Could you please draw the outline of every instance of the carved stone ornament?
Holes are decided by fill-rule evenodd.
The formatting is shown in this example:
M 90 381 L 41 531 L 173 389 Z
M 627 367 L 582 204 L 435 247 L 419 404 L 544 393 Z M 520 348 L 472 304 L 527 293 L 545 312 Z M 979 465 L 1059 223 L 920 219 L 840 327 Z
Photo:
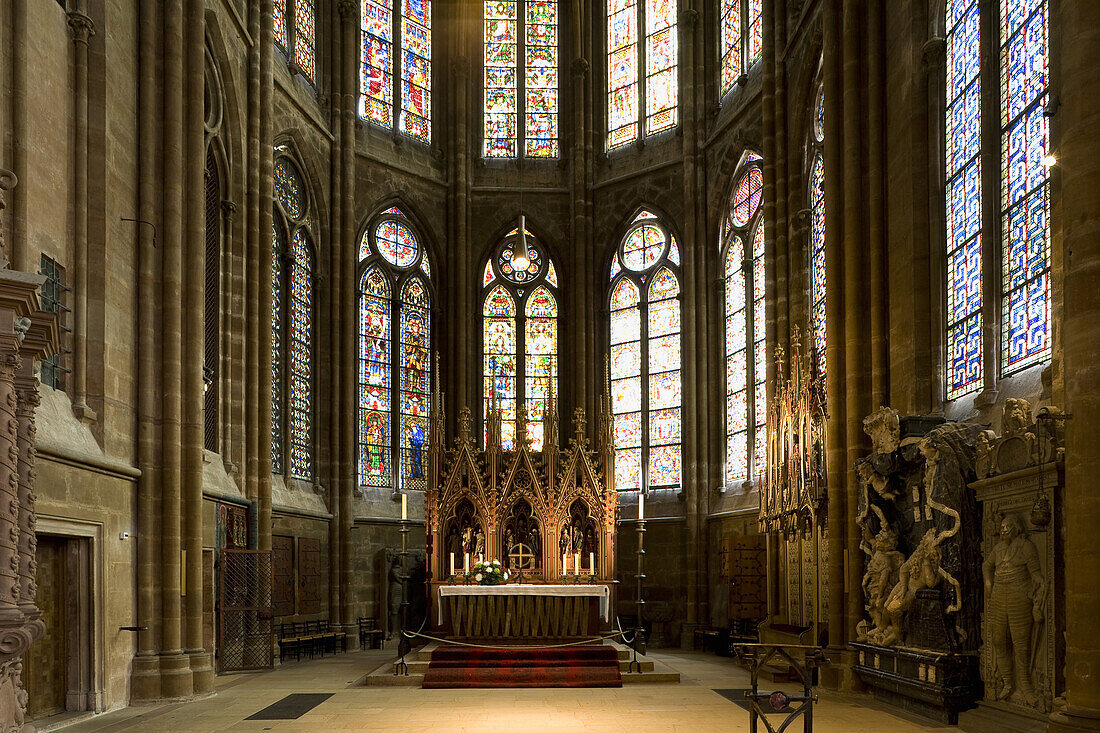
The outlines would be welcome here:
M 863 419 L 863 430 L 871 438 L 874 453 L 891 453 L 898 449 L 900 442 L 900 419 L 897 411 L 888 407 L 881 407 Z
M 1010 473 L 1051 461 L 1060 461 L 1064 450 L 1064 436 L 1063 413 L 1058 407 L 1044 406 L 1038 411 L 1037 420 L 1031 420 L 1031 405 L 1026 399 L 1010 398 L 1005 401 L 1002 414 L 1002 434 L 999 438 L 993 431 L 985 431 L 979 439 L 976 472 L 979 479 Z

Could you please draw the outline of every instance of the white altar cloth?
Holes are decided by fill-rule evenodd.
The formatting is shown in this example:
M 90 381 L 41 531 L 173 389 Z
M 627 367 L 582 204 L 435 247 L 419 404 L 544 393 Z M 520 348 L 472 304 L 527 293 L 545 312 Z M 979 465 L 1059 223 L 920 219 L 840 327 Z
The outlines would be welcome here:
M 439 585 L 440 597 L 448 596 L 501 595 L 524 596 L 581 596 L 598 597 L 600 615 L 605 622 L 610 621 L 610 586 L 595 584 L 587 585 L 521 584 L 505 584 L 501 585 Z M 440 601 L 438 610 L 439 624 L 443 623 L 443 605 Z

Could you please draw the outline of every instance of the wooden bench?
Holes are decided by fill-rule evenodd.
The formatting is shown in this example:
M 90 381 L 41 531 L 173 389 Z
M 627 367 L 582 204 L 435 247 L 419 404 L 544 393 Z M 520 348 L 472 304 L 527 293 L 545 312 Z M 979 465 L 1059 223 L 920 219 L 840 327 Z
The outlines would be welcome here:
M 359 638 L 360 648 L 365 649 L 369 647 L 378 649 L 382 648 L 384 634 L 383 630 L 379 628 L 376 617 L 359 617 L 358 622 Z

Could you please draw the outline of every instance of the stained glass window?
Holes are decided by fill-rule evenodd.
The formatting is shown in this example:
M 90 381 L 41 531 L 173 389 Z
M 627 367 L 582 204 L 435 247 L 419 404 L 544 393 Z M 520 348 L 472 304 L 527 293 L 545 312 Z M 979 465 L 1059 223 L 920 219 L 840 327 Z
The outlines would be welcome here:
M 391 207 L 372 218 L 361 239 L 359 280 L 360 314 L 359 399 L 359 440 L 358 473 L 360 486 L 382 489 L 424 490 L 427 486 L 428 408 L 431 361 L 431 300 L 427 254 L 411 222 L 399 207 Z
M 492 158 L 513 158 L 520 154 L 533 158 L 553 158 L 558 156 L 558 105 L 559 71 L 558 0 L 484 0 L 484 156 Z
M 674 127 L 677 123 L 678 97 L 678 70 L 677 5 L 676 0 L 607 0 L 608 36 L 607 42 L 608 66 L 608 148 L 615 148 L 639 138 L 644 125 L 645 134 L 652 134 Z
M 313 480 L 313 432 L 314 270 L 314 252 L 310 230 L 309 201 L 299 168 L 292 161 L 285 146 L 275 150 L 274 177 L 275 204 L 273 214 L 272 249 L 272 342 L 271 365 L 272 391 L 272 470 L 297 479 Z
M 559 331 L 558 278 L 553 264 L 530 232 L 526 232 L 528 266 L 524 267 L 516 251 L 519 245 L 517 229 L 508 235 L 487 262 L 483 277 L 483 396 L 486 417 L 494 404 L 500 412 L 502 423 L 502 445 L 505 450 L 516 449 L 516 422 L 518 405 L 524 405 L 527 413 L 527 434 L 532 451 L 543 449 L 543 422 L 551 391 L 556 395 L 559 370 L 557 360 Z
M 1050 358 L 1050 261 L 1049 186 L 1047 159 L 1049 152 L 1049 126 L 1045 108 L 1049 84 L 1048 13 L 1046 0 L 1000 0 L 1001 141 L 1002 291 L 1002 373 L 1006 375 Z
M 396 117 L 400 132 L 426 143 L 431 142 L 431 0 L 362 0 L 359 116 L 384 128 L 392 128 Z M 400 107 L 395 112 L 395 100 L 400 100 Z M 399 3 L 399 10 L 395 10 L 395 3 Z
M 819 375 L 824 376 L 827 372 L 826 349 L 827 342 L 826 317 L 826 252 L 825 223 L 824 161 L 821 154 L 817 153 L 814 157 L 810 168 L 809 185 L 809 196 L 811 216 L 810 227 L 810 296 L 811 308 L 810 319 L 811 343 L 816 361 Z
M 947 243 L 947 325 L 948 397 L 952 398 L 981 389 L 983 385 L 982 312 L 982 260 L 981 210 L 982 202 L 980 154 L 981 147 L 980 70 L 980 22 L 978 0 L 949 0 L 947 7 L 947 88 L 946 137 Z
M 762 183 L 757 154 L 746 154 L 743 166 L 749 166 L 735 180 L 723 236 L 725 316 L 724 324 L 726 368 L 726 449 L 725 478 L 728 485 L 743 482 L 761 474 L 764 467 L 766 444 L 766 380 L 764 246 L 763 220 L 760 206 Z
M 290 259 L 288 344 L 290 351 L 289 357 L 288 380 L 290 476 L 307 480 L 312 478 L 312 426 L 313 300 L 313 279 L 312 246 L 307 229 L 299 228 L 292 237 Z
M 287 60 L 311 83 L 316 83 L 316 25 L 315 0 L 274 0 L 272 8 L 274 41 L 279 48 L 287 53 Z
M 658 218 L 647 212 L 641 212 L 627 231 L 613 260 L 609 301 L 610 311 L 610 332 L 609 337 L 612 414 L 615 449 L 615 485 L 618 490 L 680 487 L 682 478 L 681 347 L 679 264 L 670 257 L 677 245 Z
M 762 13 L 762 0 L 720 0 L 720 88 L 723 95 L 730 91 L 741 76 L 761 57 L 763 24 Z

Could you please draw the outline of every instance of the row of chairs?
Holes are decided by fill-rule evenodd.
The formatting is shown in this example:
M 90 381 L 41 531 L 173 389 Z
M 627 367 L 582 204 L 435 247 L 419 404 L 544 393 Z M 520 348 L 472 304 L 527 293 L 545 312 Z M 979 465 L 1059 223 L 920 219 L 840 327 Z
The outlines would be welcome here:
M 297 662 L 304 653 L 312 659 L 316 653 L 323 657 L 326 651 L 336 653 L 338 646 L 341 651 L 347 652 L 347 636 L 344 632 L 330 630 L 328 619 L 303 622 L 282 623 L 278 625 L 280 661 L 284 660 L 292 655 Z

